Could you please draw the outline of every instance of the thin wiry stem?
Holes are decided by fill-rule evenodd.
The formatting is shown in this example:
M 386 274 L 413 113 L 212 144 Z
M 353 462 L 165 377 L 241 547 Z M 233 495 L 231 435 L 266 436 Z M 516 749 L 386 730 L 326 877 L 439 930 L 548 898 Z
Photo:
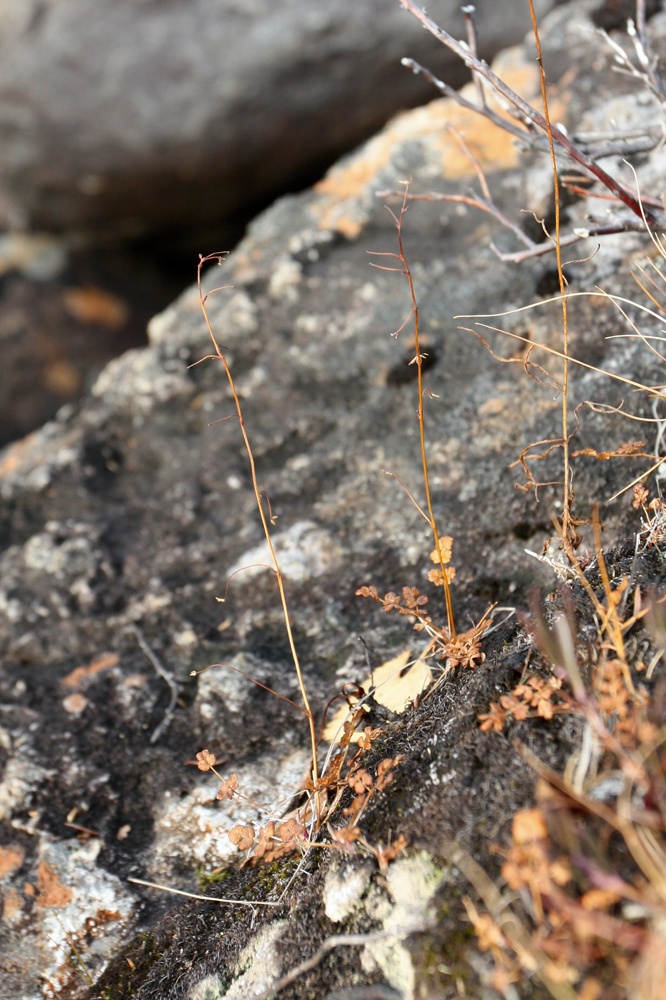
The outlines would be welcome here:
M 419 6 L 411 0 L 401 0 L 402 5 L 436 38 L 459 57 L 463 63 L 489 83 L 496 93 L 514 109 L 528 131 L 522 133 L 522 138 L 529 138 L 532 129 L 537 129 L 544 133 L 589 174 L 597 179 L 636 215 L 645 215 L 650 226 L 663 222 L 664 214 L 659 205 L 648 211 L 639 197 L 615 179 L 571 141 L 563 131 L 550 123 L 544 116 L 521 97 L 490 68 L 486 61 L 475 56 L 465 44 L 458 41 L 441 27 Z M 487 106 L 472 105 L 477 112 L 487 116 Z M 409 67 L 415 72 L 421 72 L 422 67 L 410 62 Z M 511 131 L 517 127 L 503 120 L 503 126 Z
M 398 258 L 402 266 L 402 271 L 407 277 L 412 305 L 410 316 L 414 321 L 414 334 L 415 362 L 417 373 L 419 439 L 428 519 L 432 530 L 435 547 L 439 560 L 443 581 L 443 589 L 447 618 L 447 626 L 448 636 L 451 642 L 456 642 L 456 634 L 451 593 L 447 570 L 443 560 L 440 545 L 440 538 L 432 505 L 425 435 L 423 370 L 423 359 L 420 342 L 419 309 L 411 271 L 404 250 L 402 236 L 402 225 L 404 216 L 408 206 L 408 184 L 406 182 L 402 205 L 397 215 L 388 209 L 396 225 L 398 244 Z
M 197 273 L 197 281 L 201 307 L 205 321 L 214 349 L 214 357 L 223 364 L 234 401 L 236 412 L 248 459 L 255 498 L 263 530 L 268 546 L 278 587 L 288 641 L 308 724 L 311 745 L 313 793 L 315 797 L 315 815 L 318 814 L 318 800 L 317 796 L 318 778 L 317 739 L 315 723 L 304 681 L 298 653 L 296 648 L 282 574 L 274 547 L 263 501 L 264 493 L 259 487 L 256 471 L 254 456 L 245 425 L 240 401 L 229 365 L 214 335 L 206 307 L 207 296 L 203 293 L 201 281 L 203 264 L 212 261 L 222 264 L 225 254 L 215 253 L 200 257 Z
M 536 46 L 543 108 L 550 153 L 554 195 L 555 225 L 555 246 L 558 280 L 561 299 L 563 343 L 562 406 L 563 490 L 562 539 L 565 550 L 571 558 L 577 537 L 571 522 L 571 505 L 572 499 L 570 479 L 570 466 L 568 420 L 569 346 L 567 298 L 567 286 L 562 263 L 562 251 L 560 235 L 560 194 L 557 163 L 553 133 L 549 112 L 545 76 L 538 25 L 534 9 L 533 0 L 529 0 L 530 14 Z

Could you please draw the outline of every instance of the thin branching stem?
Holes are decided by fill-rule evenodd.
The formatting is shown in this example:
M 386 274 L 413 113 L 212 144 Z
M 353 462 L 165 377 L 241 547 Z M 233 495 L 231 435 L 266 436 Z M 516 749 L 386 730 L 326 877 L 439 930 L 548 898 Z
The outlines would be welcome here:
M 455 643 L 456 635 L 450 585 L 440 546 L 440 538 L 432 505 L 425 435 L 423 370 L 423 359 L 420 342 L 419 309 L 412 274 L 403 248 L 402 229 L 403 219 L 408 206 L 408 184 L 406 184 L 402 205 L 398 215 L 391 213 L 396 223 L 399 255 L 408 283 L 412 305 L 413 327 L 414 331 L 415 363 L 417 371 L 418 403 L 418 419 L 421 457 L 427 510 L 435 545 L 435 550 L 438 554 L 443 581 L 443 589 L 447 618 L 447 629 L 450 641 Z
M 575 543 L 575 528 L 572 533 L 571 514 L 571 503 L 570 466 L 568 420 L 569 348 L 567 296 L 567 285 L 563 270 L 560 225 L 560 192 L 555 145 L 547 100 L 547 83 L 543 63 L 540 38 L 533 0 L 529 0 L 530 14 L 537 52 L 542 100 L 546 130 L 550 150 L 554 200 L 555 222 L 555 248 L 562 314 L 563 352 L 562 362 L 563 366 L 561 389 L 562 410 L 563 489 L 562 540 L 567 555 L 572 556 Z
M 264 493 L 259 486 L 256 471 L 254 456 L 246 428 L 240 401 L 229 365 L 214 335 L 206 307 L 207 298 L 202 289 L 202 272 L 204 264 L 213 261 L 221 265 L 225 254 L 215 253 L 200 257 L 197 273 L 197 281 L 201 308 L 214 350 L 214 357 L 223 364 L 233 398 L 239 424 L 249 464 L 254 495 L 263 530 L 268 546 L 278 587 L 287 637 L 308 724 L 311 745 L 313 793 L 315 797 L 314 815 L 318 815 L 318 767 L 316 726 L 310 704 L 295 643 L 283 577 L 272 539 L 264 503 Z
M 620 183 L 571 141 L 563 131 L 548 122 L 546 118 L 519 95 L 490 68 L 487 62 L 474 55 L 466 44 L 460 42 L 443 29 L 413 0 L 401 0 L 402 6 L 444 45 L 456 54 L 471 71 L 486 80 L 499 96 L 515 109 L 528 130 L 536 128 L 547 135 L 589 174 L 597 179 L 636 215 L 641 216 L 645 215 L 650 226 L 663 219 L 663 211 L 646 211 L 639 197 Z M 486 106 L 475 106 L 475 110 L 486 115 Z M 410 66 L 414 71 L 419 72 L 421 67 Z M 529 137 L 529 131 L 522 136 Z

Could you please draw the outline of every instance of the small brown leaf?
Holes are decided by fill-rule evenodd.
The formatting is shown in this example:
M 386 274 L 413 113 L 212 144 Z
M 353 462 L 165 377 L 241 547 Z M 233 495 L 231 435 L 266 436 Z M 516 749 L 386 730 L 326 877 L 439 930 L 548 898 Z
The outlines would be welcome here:
M 379 764 L 377 768 L 377 781 L 376 785 L 378 790 L 383 790 L 393 781 L 394 775 L 392 772 L 394 768 L 398 766 L 400 762 L 404 759 L 404 755 L 400 755 L 393 759 L 389 758 L 383 759 Z
M 228 838 L 239 850 L 244 851 L 248 850 L 253 846 L 255 838 L 255 832 L 252 826 L 248 825 L 237 825 L 228 832 Z
M 349 785 L 356 794 L 359 795 L 371 788 L 373 784 L 373 778 L 367 770 L 361 768 L 352 774 L 350 774 L 347 780 Z
M 382 871 L 386 869 L 389 863 L 397 858 L 407 846 L 407 839 L 401 834 L 393 843 L 385 848 L 380 845 L 376 848 L 376 855 L 379 866 Z
M 307 838 L 307 832 L 305 827 L 296 819 L 292 817 L 284 822 L 279 824 L 276 829 L 277 835 L 284 844 L 300 841 Z
M 328 828 L 332 841 L 340 846 L 345 853 L 350 854 L 355 854 L 357 850 L 353 844 L 361 838 L 361 829 L 357 826 L 350 826 L 335 830 L 329 824 Z
M 540 809 L 535 808 L 531 809 L 518 811 L 514 816 L 512 824 L 512 837 L 515 844 L 523 845 L 538 840 L 544 840 L 547 836 L 547 828 L 544 816 Z
M 506 719 L 506 715 L 502 708 L 495 702 L 490 702 L 490 712 L 478 715 L 478 720 L 480 724 L 480 729 L 485 732 L 492 731 L 501 732 L 504 726 Z
M 444 578 L 441 569 L 434 569 L 429 571 L 427 576 L 428 580 L 437 586 L 443 586 Z M 446 568 L 446 574 L 449 583 L 452 583 L 456 576 L 456 567 L 450 566 Z
M 257 860 L 264 856 L 271 846 L 275 833 L 276 822 L 270 820 L 265 827 L 260 827 L 257 844 L 253 856 L 253 860 Z
M 430 558 L 433 563 L 439 564 L 440 562 L 445 565 L 451 561 L 453 538 L 450 536 L 444 536 L 439 538 L 439 549 L 434 549 L 430 554 Z
M 390 613 L 392 610 L 400 608 L 402 598 L 393 592 L 389 592 L 384 595 L 383 601 L 384 611 Z
M 234 773 L 227 779 L 223 781 L 218 791 L 216 798 L 218 800 L 230 799 L 234 797 L 238 782 L 238 776 Z
M 206 749 L 205 749 L 196 754 L 197 767 L 200 771 L 205 772 L 210 771 L 214 766 L 216 762 L 216 756 Z
M 372 740 L 378 736 L 382 732 L 381 728 L 377 728 L 373 729 L 371 726 L 366 726 L 362 735 L 357 739 L 357 743 L 360 749 L 369 750 L 372 744 Z

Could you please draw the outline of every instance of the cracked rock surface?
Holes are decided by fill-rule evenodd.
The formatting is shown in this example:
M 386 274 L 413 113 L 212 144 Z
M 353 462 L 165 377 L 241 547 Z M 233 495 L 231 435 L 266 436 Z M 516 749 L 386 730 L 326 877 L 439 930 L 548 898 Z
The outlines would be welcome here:
M 0 996 L 212 999 L 256 996 L 339 934 L 365 938 L 326 950 L 279 995 L 307 999 L 372 985 L 376 996 L 457 997 L 457 981 L 470 976 L 480 997 L 479 962 L 459 898 L 469 889 L 448 853 L 453 839 L 496 872 L 487 844 L 506 837 L 512 811 L 532 800 L 532 773 L 505 738 L 479 731 L 476 716 L 523 671 L 528 639 L 509 623 L 489 641 L 487 664 L 455 674 L 416 710 L 394 717 L 375 704 L 371 724 L 383 730 L 364 767 L 404 755 L 393 782 L 362 821 L 369 843 L 388 845 L 402 833 L 410 847 L 382 873 L 371 858 L 315 850 L 264 868 L 244 869 L 226 835 L 232 825 L 262 822 L 257 802 L 280 814 L 288 809 L 308 767 L 308 738 L 300 714 L 283 699 L 299 699 L 273 576 L 262 568 L 266 555 L 230 390 L 218 363 L 193 364 L 210 351 L 195 288 L 150 322 L 150 345 L 111 361 L 82 403 L 0 454 L 0 819 Z M 213 328 L 235 375 L 263 489 L 268 492 L 307 689 L 318 713 L 344 682 L 361 683 L 367 671 L 421 641 L 406 622 L 353 595 L 365 583 L 386 591 L 414 585 L 430 594 L 433 618 L 439 602 L 427 581 L 431 543 L 425 523 L 396 481 L 421 497 L 415 387 L 408 334 L 392 339 L 410 309 L 403 278 L 368 266 L 368 251 L 394 252 L 396 231 L 377 194 L 411 176 L 412 192 L 462 190 L 474 182 L 474 170 L 446 126 L 453 123 L 483 162 L 498 205 L 520 222 L 523 206 L 545 215 L 553 208 L 547 160 L 521 160 L 510 140 L 447 100 L 398 117 L 305 194 L 281 200 L 259 218 L 222 268 L 207 273 L 208 307 Z M 455 316 L 509 310 L 538 300 L 554 268 L 548 256 L 518 266 L 498 261 L 488 241 L 512 250 L 511 234 L 461 206 L 425 202 L 410 207 L 403 229 L 429 355 L 427 426 L 434 504 L 454 545 L 454 602 L 460 623 L 479 618 L 492 600 L 525 608 L 533 585 L 554 589 L 553 573 L 531 557 L 551 534 L 550 511 L 557 511 L 558 487 L 545 486 L 535 498 L 513 486 L 522 470 L 509 467 L 529 443 L 558 435 L 559 404 L 552 387 L 528 380 L 519 366 L 499 364 Z M 563 69 L 554 79 L 553 106 L 571 128 L 605 128 L 605 115 L 641 115 L 633 84 L 616 78 L 580 4 L 557 10 L 542 27 L 545 56 Z M 572 352 L 589 363 L 654 383 L 656 362 L 640 341 L 604 339 L 627 329 L 612 301 L 579 297 L 570 303 Z M 601 503 L 608 543 L 620 543 L 639 524 L 628 500 L 606 503 L 635 474 L 634 467 L 582 456 L 574 469 L 580 504 Z M 630 262 L 652 248 L 646 234 L 613 237 L 571 273 L 572 291 L 602 285 L 608 292 L 635 295 Z M 576 739 L 575 724 L 519 724 L 516 732 L 552 767 L 562 766 Z M 633 435 L 616 414 L 582 413 L 579 448 L 605 450 Z M 557 349 L 561 317 L 553 306 L 502 319 L 507 328 Z M 571 398 L 619 405 L 626 388 L 582 367 L 572 374 Z M 529 45 L 502 54 L 497 71 L 537 102 L 538 83 Z M 214 752 L 224 774 L 236 773 L 247 800 L 215 801 L 216 783 L 191 765 L 204 746 Z M 237 900 L 237 905 L 186 901 L 127 881 L 131 877 Z M 663 176 L 663 149 L 656 148 L 637 164 L 639 181 L 647 190 Z M 663 570 L 654 551 L 631 570 L 658 584 Z M 567 224 L 582 227 L 592 199 L 569 206 Z M 536 470 L 545 481 L 559 478 L 555 453 Z M 514 348 L 499 335 L 493 349 L 507 358 Z M 662 15 L 651 22 L 657 41 L 665 37 Z M 659 327 L 642 316 L 643 333 Z

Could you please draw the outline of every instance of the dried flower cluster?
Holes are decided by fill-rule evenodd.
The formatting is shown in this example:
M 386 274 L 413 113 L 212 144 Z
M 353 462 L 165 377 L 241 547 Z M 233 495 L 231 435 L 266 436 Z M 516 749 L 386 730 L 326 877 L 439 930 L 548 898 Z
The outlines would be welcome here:
M 271 819 L 257 830 L 252 824 L 238 824 L 229 831 L 228 836 L 232 844 L 248 855 L 244 864 L 271 863 L 298 849 L 304 849 L 315 844 L 313 837 L 326 821 L 331 840 L 329 845 L 350 854 L 356 853 L 359 845 L 375 856 L 382 868 L 407 846 L 405 838 L 401 835 L 389 847 L 371 845 L 364 837 L 358 824 L 371 799 L 390 785 L 404 756 L 380 760 L 373 775 L 363 764 L 363 759 L 383 730 L 366 725 L 360 733 L 357 726 L 368 717 L 359 706 L 345 723 L 339 743 L 340 749 L 332 758 L 324 776 L 318 780 L 316 808 L 312 806 L 314 791 L 312 780 L 308 778 L 302 789 L 308 794 L 308 804 L 280 821 Z M 221 801 L 237 796 L 260 808 L 238 792 L 238 777 L 235 773 L 224 779 L 216 770 L 217 756 L 206 748 L 196 754 L 196 767 L 203 772 L 211 772 L 221 781 L 216 798 Z M 345 792 L 351 790 L 354 798 L 341 812 L 346 821 L 342 827 L 332 827 L 332 821 Z M 354 754 L 349 758 L 350 748 L 355 748 Z
M 523 979 L 525 970 L 534 971 L 553 990 L 575 988 L 576 992 L 561 994 L 592 999 L 638 996 L 654 999 L 646 956 L 666 955 L 666 940 L 663 935 L 666 918 L 666 729 L 659 685 L 651 684 L 653 670 L 662 654 L 666 635 L 665 598 L 644 607 L 639 588 L 635 588 L 632 605 L 627 577 L 612 586 L 600 548 L 597 557 L 604 589 L 603 601 L 590 589 L 601 632 L 588 647 L 575 644 L 576 623 L 571 612 L 550 629 L 542 615 L 533 613 L 533 639 L 543 657 L 551 662 L 552 677 L 530 677 L 479 717 L 482 730 L 501 732 L 509 719 L 550 718 L 561 712 L 578 713 L 585 727 L 588 751 L 577 756 L 575 779 L 556 775 L 534 758 L 531 762 L 541 776 L 537 786 L 537 808 L 516 813 L 512 826 L 512 843 L 503 853 L 502 878 L 522 904 L 522 938 L 496 913 L 480 913 L 471 901 L 466 904 L 480 947 L 494 956 L 493 986 L 502 991 Z M 648 665 L 627 655 L 627 642 L 633 628 L 645 618 L 658 651 Z M 644 505 L 648 492 L 634 489 L 635 507 Z M 666 971 L 666 963 L 659 958 L 662 981 Z
M 643 543 L 644 548 L 658 547 L 666 542 L 666 506 L 660 497 L 655 497 L 649 502 L 649 490 L 641 483 L 636 483 L 633 489 L 633 501 L 632 505 L 636 510 L 641 509 L 644 515 L 638 537 Z
M 480 728 L 484 731 L 492 731 L 501 732 L 509 719 L 520 721 L 532 718 L 551 719 L 557 713 L 571 711 L 571 701 L 562 691 L 562 679 L 554 677 L 544 678 L 532 675 L 523 683 L 516 686 L 510 694 L 501 695 L 498 703 L 491 701 L 488 713 L 479 715 Z
M 446 628 L 436 626 L 425 608 L 430 600 L 415 587 L 403 587 L 400 594 L 390 591 L 381 598 L 376 587 L 363 585 L 356 592 L 356 596 L 371 598 L 380 604 L 386 613 L 394 612 L 415 619 L 413 627 L 415 631 L 426 631 L 430 638 L 430 643 L 422 655 L 424 659 L 431 656 L 445 662 L 448 670 L 463 666 L 473 668 L 486 661 L 481 646 L 482 637 L 492 624 L 491 607 L 476 625 L 465 632 L 451 635 Z M 453 539 L 449 536 L 439 537 L 439 546 L 430 553 L 430 560 L 440 567 L 428 572 L 428 580 L 440 587 L 444 582 L 443 570 L 447 575 L 447 585 L 452 582 L 456 575 L 455 567 L 448 565 L 451 559 Z

